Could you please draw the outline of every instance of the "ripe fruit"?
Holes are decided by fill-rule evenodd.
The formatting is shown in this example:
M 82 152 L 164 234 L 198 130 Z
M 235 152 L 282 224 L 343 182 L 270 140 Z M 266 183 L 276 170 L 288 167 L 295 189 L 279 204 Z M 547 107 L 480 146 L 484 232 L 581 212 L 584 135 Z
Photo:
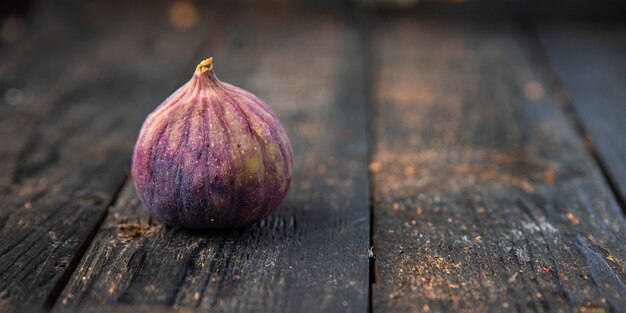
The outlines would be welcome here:
M 281 203 L 289 188 L 293 164 L 292 148 L 286 133 L 278 119 L 267 104 L 249 92 L 219 80 L 212 71 L 212 57 L 199 63 L 191 80 L 181 87 L 148 115 L 141 129 L 134 151 L 131 170 L 138 196 L 157 218 L 169 225 L 197 229 L 228 228 L 248 226 L 270 214 Z

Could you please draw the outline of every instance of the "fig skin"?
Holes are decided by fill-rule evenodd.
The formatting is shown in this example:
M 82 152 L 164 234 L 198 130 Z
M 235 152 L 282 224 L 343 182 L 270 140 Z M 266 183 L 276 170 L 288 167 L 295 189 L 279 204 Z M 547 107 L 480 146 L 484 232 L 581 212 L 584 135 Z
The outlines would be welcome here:
M 219 81 L 212 70 L 212 57 L 199 64 L 191 80 L 177 90 L 151 113 L 144 122 L 134 149 L 131 172 L 138 196 L 157 218 L 170 226 L 194 229 L 236 228 L 248 226 L 264 218 L 279 206 L 288 191 L 293 167 L 293 152 L 288 136 L 278 119 L 267 104 L 252 94 L 238 87 Z

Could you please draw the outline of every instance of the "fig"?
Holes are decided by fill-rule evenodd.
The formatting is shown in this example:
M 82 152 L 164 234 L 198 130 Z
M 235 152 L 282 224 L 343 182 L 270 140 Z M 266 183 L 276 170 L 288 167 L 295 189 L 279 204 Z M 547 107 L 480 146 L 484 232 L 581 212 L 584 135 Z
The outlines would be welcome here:
M 171 95 L 146 118 L 142 126 L 133 152 L 131 173 L 138 196 L 145 205 L 158 219 L 171 226 L 194 229 L 236 228 L 248 226 L 264 218 L 279 206 L 289 189 L 293 165 L 293 153 L 289 139 L 282 125 L 270 107 L 263 101 L 249 92 L 219 80 L 213 72 L 213 58 L 208 58 L 200 63 L 191 79 Z

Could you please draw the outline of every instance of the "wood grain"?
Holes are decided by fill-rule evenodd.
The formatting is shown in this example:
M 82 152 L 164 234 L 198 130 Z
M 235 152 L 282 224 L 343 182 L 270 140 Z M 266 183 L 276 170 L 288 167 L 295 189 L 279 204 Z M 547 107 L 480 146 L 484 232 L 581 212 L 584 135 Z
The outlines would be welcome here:
M 20 90 L 25 95 L 19 103 L 3 104 L 0 108 L 0 161 L 2 173 L 0 187 L 0 279 L 1 305 L 6 312 L 36 309 L 53 303 L 71 274 L 106 213 L 106 209 L 125 179 L 133 140 L 142 119 L 152 106 L 173 89 L 184 65 L 192 66 L 190 60 L 206 27 L 183 32 L 174 29 L 160 18 L 168 11 L 168 5 L 155 2 L 138 16 L 137 7 L 130 5 L 121 13 L 114 8 L 120 3 L 97 2 L 84 5 L 63 3 L 42 7 L 32 14 L 38 18 L 33 29 L 11 51 L 0 67 L 4 80 L 5 92 L 11 88 Z
M 290 192 L 280 208 L 266 219 L 246 229 L 228 231 L 192 232 L 169 228 L 151 218 L 146 208 L 140 204 L 131 185 L 127 185 L 58 302 L 54 311 L 153 311 L 173 306 L 185 311 L 238 312 L 297 312 L 311 310 L 330 312 L 366 312 L 368 303 L 369 187 L 367 175 L 364 62 L 359 33 L 338 16 L 324 16 L 286 9 L 273 8 L 265 11 L 240 10 L 235 14 L 225 14 L 227 19 L 238 20 L 237 26 L 220 35 L 225 41 L 223 48 L 212 51 L 215 71 L 220 79 L 250 90 L 271 105 L 283 123 L 291 139 L 295 154 L 295 171 Z
M 620 195 L 623 203 L 626 198 L 626 130 L 626 38 L 624 30 L 624 24 L 570 23 L 560 25 L 544 23 L 537 26 L 537 31 L 549 58 L 550 63 L 557 74 L 566 94 L 584 129 L 590 136 L 599 158 Z
M 499 312 L 524 311 L 589 312 L 621 311 L 626 305 L 626 277 L 624 273 L 626 226 L 622 213 L 599 170 L 578 140 L 576 133 L 557 107 L 553 98 L 530 68 L 525 51 L 513 30 L 503 23 L 419 19 L 406 18 L 383 24 L 375 31 L 373 44 L 378 71 L 376 75 L 373 132 L 377 140 L 371 169 L 373 177 L 378 278 L 372 294 L 374 312 L 428 311 L 432 312 L 481 311 Z

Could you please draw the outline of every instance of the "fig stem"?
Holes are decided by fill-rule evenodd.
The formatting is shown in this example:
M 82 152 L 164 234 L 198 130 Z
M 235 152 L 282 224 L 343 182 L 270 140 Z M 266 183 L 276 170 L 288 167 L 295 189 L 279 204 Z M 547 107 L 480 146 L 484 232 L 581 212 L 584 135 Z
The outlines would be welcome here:
M 212 62 L 213 64 L 213 58 L 211 57 L 208 58 L 202 61 L 197 65 L 196 70 L 196 74 L 201 74 L 212 71 L 212 66 L 213 68 Z

